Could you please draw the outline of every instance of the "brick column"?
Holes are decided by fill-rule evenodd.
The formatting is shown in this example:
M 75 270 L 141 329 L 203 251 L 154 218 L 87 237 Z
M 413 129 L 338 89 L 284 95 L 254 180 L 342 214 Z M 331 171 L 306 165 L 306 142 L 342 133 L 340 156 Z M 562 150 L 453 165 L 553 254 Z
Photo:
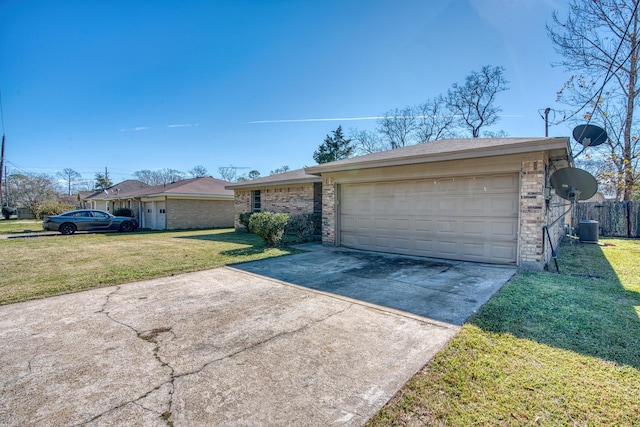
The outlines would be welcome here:
M 542 160 L 535 161 L 522 161 L 520 192 L 520 208 L 519 263 L 521 268 L 539 270 L 544 267 L 544 259 L 543 236 L 542 228 L 544 224 L 545 206 L 545 201 L 543 192 L 545 184 L 545 166 Z
M 337 246 L 336 237 L 337 212 L 336 193 L 336 186 L 334 178 L 330 177 L 323 177 L 322 194 L 322 244 Z

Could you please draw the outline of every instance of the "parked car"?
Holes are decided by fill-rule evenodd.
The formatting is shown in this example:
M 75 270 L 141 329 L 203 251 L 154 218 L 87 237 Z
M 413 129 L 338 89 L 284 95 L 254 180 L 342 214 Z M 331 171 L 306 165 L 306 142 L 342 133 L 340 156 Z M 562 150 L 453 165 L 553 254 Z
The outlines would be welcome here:
M 43 219 L 43 229 L 49 231 L 58 231 L 65 235 L 69 235 L 79 231 L 95 231 L 112 230 L 124 232 L 130 232 L 134 230 L 138 227 L 138 221 L 134 218 L 119 216 L 115 216 L 105 211 L 85 209 L 67 212 L 59 215 L 47 216 Z

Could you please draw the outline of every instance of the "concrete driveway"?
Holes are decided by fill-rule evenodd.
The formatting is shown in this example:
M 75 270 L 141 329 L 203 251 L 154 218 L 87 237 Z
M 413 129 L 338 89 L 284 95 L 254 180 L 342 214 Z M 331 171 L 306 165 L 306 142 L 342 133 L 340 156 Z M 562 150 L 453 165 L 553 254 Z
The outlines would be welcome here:
M 236 268 L 287 282 L 356 299 L 456 325 L 462 325 L 467 318 L 481 307 L 516 271 L 516 267 L 424 258 L 354 250 L 311 243 L 298 246 L 306 250 L 306 254 L 241 264 Z
M 457 332 L 459 326 L 337 295 L 316 291 L 244 270 L 270 270 L 274 275 L 287 265 L 282 258 L 135 283 L 0 307 L 0 424 L 13 426 L 116 425 L 303 425 L 307 426 L 362 425 Z M 288 263 L 308 263 L 311 256 L 326 269 L 345 268 L 343 254 L 316 245 L 311 253 L 288 256 Z M 415 264 L 411 263 L 404 275 L 398 272 L 398 277 L 414 277 Z M 371 272 L 357 275 L 364 284 L 371 282 Z M 330 286 L 339 288 L 334 276 Z M 502 283 L 497 282 L 490 288 L 497 289 Z

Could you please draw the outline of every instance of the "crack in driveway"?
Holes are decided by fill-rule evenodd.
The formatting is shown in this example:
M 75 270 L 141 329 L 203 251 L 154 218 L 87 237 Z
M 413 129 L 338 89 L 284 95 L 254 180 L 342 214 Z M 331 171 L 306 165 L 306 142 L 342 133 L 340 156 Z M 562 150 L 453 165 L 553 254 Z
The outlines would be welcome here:
M 236 356 L 264 345 L 285 336 L 292 335 L 302 332 L 312 326 L 323 322 L 333 317 L 341 314 L 351 309 L 354 303 L 349 303 L 346 307 L 331 312 L 322 317 L 310 321 L 292 330 L 285 330 L 269 336 L 264 339 L 237 350 L 201 364 L 197 369 L 178 374 L 170 362 L 161 356 L 162 342 L 159 338 L 164 334 L 171 334 L 174 340 L 177 336 L 172 326 L 157 327 L 149 330 L 139 330 L 135 327 L 114 317 L 109 310 L 109 306 L 112 302 L 112 297 L 120 291 L 121 287 L 117 286 L 113 291 L 106 295 L 104 304 L 96 313 L 105 315 L 111 321 L 128 329 L 134 333 L 137 338 L 154 345 L 153 352 L 154 357 L 160 365 L 169 369 L 168 379 L 134 399 L 129 400 L 107 410 L 84 422 L 76 425 L 85 425 L 94 422 L 104 416 L 132 404 L 152 413 L 169 426 L 173 425 L 172 417 L 173 401 L 175 390 L 175 380 L 199 374 L 208 367 L 216 363 Z M 142 401 L 156 391 L 160 391 L 165 384 L 169 386 L 167 392 L 168 401 L 161 410 L 146 407 Z

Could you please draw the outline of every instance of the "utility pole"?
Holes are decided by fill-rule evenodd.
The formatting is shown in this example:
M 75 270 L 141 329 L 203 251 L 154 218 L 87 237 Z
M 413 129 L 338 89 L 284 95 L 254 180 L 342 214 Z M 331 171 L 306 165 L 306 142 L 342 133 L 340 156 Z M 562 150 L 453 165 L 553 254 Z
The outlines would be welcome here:
M 105 185 L 108 186 L 109 181 L 108 174 L 108 170 L 106 166 L 105 167 L 105 176 L 104 174 L 105 181 Z
M 2 141 L 0 159 L 0 207 L 4 206 L 3 192 L 2 185 L 2 172 L 4 169 L 4 163 L 5 141 L 5 134 L 3 133 L 2 137 Z
M 549 125 L 548 120 L 549 113 L 551 109 L 549 107 L 544 110 L 545 130 L 545 137 L 548 137 L 548 129 Z
M 4 125 L 4 121 L 1 91 L 0 94 L 0 122 L 2 126 L 2 139 L 0 159 L 0 208 L 4 206 L 3 194 L 2 187 L 2 172 L 4 168 L 5 139 Z

